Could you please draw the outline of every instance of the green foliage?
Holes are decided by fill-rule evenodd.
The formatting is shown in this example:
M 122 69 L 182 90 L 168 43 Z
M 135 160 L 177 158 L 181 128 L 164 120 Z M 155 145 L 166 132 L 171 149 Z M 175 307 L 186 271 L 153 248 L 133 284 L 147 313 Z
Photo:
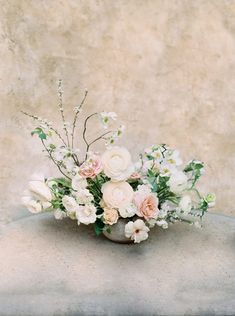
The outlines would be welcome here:
M 36 134 L 38 135 L 41 140 L 45 140 L 47 137 L 47 136 L 44 132 L 42 128 L 38 127 L 36 129 L 35 127 L 35 131 L 34 129 L 31 133 L 32 136 Z
M 192 185 L 191 187 L 193 188 L 195 184 L 199 179 L 201 177 L 203 168 L 204 168 L 204 164 L 202 162 L 194 160 L 192 160 L 192 161 L 188 163 L 184 169 L 184 172 L 191 172 L 192 174 Z
M 60 208 L 58 209 L 64 210 L 65 209 L 62 202 L 62 198 L 66 195 L 70 195 L 70 194 L 72 190 L 71 186 L 71 182 L 69 179 L 65 178 L 57 178 L 53 179 L 53 182 L 51 186 L 51 190 L 52 190 L 54 197 L 53 201 L 52 199 L 52 204 L 54 208 L 55 209 Z
M 97 218 L 97 219 L 93 226 L 94 226 L 94 228 L 96 235 L 99 235 L 103 232 L 105 225 L 102 221 L 101 219 Z

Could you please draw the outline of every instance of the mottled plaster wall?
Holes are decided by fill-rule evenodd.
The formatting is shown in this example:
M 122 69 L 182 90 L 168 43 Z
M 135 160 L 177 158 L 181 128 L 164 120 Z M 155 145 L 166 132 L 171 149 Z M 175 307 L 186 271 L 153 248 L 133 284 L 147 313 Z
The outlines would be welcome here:
M 209 1 L 139 0 L 83 0 L 44 0 L 39 1 L 19 0 L 5 1 L 1 0 L 0 5 L 1 36 L 0 40 L 1 118 L 0 131 L 1 167 L 0 191 L 1 197 L 1 207 L 0 218 L 4 221 L 16 218 L 23 212 L 18 206 L 20 193 L 26 185 L 27 179 L 35 169 L 42 169 L 49 173 L 54 170 L 40 154 L 38 142 L 30 137 L 29 132 L 31 125 L 27 119 L 19 114 L 20 109 L 34 112 L 55 122 L 59 120 L 55 111 L 57 102 L 56 89 L 56 81 L 60 78 L 64 79 L 65 99 L 67 108 L 70 112 L 82 97 L 85 89 L 90 90 L 85 113 L 103 109 L 117 111 L 128 127 L 126 138 L 121 142 L 134 153 L 153 143 L 165 142 L 181 150 L 185 160 L 195 157 L 207 162 L 207 171 L 201 188 L 217 193 L 218 200 L 216 211 L 228 214 L 235 214 L 234 204 L 235 138 L 234 114 L 235 100 L 235 1 L 213 0 Z

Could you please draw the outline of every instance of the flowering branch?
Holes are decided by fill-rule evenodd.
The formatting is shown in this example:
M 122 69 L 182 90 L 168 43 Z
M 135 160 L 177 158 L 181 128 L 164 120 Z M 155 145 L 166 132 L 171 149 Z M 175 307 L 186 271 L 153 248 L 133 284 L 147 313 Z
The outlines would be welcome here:
M 78 107 L 75 114 L 73 123 L 72 134 L 71 133 L 72 139 L 72 149 L 74 146 L 74 133 L 75 129 L 78 116 L 79 113 L 86 99 L 88 92 L 89 91 L 85 91 L 85 93 L 84 97 L 82 101 Z
M 22 111 L 20 112 L 27 116 L 34 119 L 35 120 L 39 121 L 40 123 L 44 124 L 51 130 L 56 134 L 66 147 L 67 147 L 67 144 L 66 143 L 58 131 L 50 124 L 45 120 L 40 119 L 39 117 L 28 113 L 26 112 Z
M 51 154 L 51 152 L 50 152 L 45 144 L 45 143 L 41 138 L 41 141 L 43 145 L 43 146 L 49 155 L 49 156 L 54 163 L 62 174 L 68 179 L 71 180 L 71 178 L 66 175 L 63 171 L 60 166 L 56 161 Z
M 63 123 L 66 136 L 67 140 L 67 144 L 69 148 L 70 147 L 70 143 L 69 138 L 67 126 L 65 119 L 63 105 L 63 95 L 62 84 L 62 80 L 60 79 L 58 83 L 58 88 L 59 104 L 58 104 L 60 111 Z

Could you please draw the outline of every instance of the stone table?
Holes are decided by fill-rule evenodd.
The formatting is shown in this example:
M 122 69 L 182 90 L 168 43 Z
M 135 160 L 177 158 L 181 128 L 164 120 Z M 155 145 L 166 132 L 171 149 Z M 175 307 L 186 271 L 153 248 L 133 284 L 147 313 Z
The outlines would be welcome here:
M 153 229 L 148 240 L 142 243 L 134 245 L 124 245 L 112 243 L 103 236 L 96 237 L 91 227 L 77 226 L 76 222 L 71 220 L 56 221 L 51 214 L 41 214 L 21 218 L 1 228 L 0 243 L 0 316 L 15 315 L 32 316 L 51 315 L 207 315 L 230 315 L 235 313 L 235 218 L 212 214 L 206 216 L 203 230 L 181 223 L 173 225 L 167 230 L 157 228 Z

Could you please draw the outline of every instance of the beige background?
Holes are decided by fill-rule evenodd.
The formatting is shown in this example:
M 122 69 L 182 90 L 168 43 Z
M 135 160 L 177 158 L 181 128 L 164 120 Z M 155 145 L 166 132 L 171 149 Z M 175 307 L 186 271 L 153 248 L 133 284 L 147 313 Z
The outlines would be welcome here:
M 56 81 L 62 77 L 64 81 L 65 98 L 68 114 L 82 99 L 85 88 L 89 90 L 85 114 L 104 109 L 116 111 L 128 127 L 125 137 L 121 142 L 135 154 L 151 144 L 164 142 L 181 150 L 183 156 L 186 161 L 195 157 L 207 163 L 206 174 L 202 182 L 202 190 L 216 192 L 218 201 L 215 212 L 235 215 L 234 203 L 235 139 L 234 113 L 235 99 L 235 1 L 225 1 L 221 0 L 201 1 L 114 0 L 102 1 L 55 0 L 35 1 L 19 0 L 5 1 L 1 0 L 0 5 L 0 21 L 1 25 L 0 48 L 0 87 L 1 91 L 0 114 L 0 147 L 1 153 L 0 178 L 0 190 L 1 202 L 0 219 L 3 223 L 28 213 L 18 206 L 20 196 L 32 172 L 42 170 L 49 175 L 54 174 L 54 168 L 41 156 L 38 140 L 30 138 L 31 122 L 19 113 L 20 108 L 58 122 L 57 108 Z

